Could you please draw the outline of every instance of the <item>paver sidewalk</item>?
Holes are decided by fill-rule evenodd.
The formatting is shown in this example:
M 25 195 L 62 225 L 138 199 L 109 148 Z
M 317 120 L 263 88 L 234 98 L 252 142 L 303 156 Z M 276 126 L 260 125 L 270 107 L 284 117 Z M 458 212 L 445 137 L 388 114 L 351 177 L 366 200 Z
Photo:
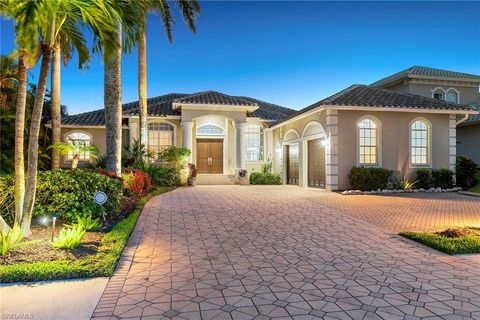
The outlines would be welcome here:
M 480 266 L 473 261 L 445 255 L 386 232 L 382 229 L 332 209 L 308 198 L 318 196 L 318 191 L 286 186 L 247 187 L 235 186 L 198 186 L 193 188 L 181 188 L 151 199 L 145 206 L 115 274 L 111 279 L 94 313 L 96 319 L 140 318 L 145 319 L 316 319 L 400 319 L 437 318 L 454 319 L 480 318 Z

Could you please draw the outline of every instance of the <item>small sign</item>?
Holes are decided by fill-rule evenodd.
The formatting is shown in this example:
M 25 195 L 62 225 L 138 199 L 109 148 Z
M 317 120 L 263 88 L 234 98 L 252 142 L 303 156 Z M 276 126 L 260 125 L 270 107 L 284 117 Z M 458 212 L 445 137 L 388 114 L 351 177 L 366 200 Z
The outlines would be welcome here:
M 95 202 L 99 205 L 103 205 L 107 200 L 108 198 L 105 192 L 101 191 L 99 191 L 95 193 L 94 198 Z

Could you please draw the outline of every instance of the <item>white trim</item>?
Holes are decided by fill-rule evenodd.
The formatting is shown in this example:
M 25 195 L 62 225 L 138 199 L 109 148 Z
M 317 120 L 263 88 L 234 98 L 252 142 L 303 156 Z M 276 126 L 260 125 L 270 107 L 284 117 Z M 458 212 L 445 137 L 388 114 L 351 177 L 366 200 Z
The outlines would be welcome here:
M 293 144 L 298 142 L 300 138 L 300 136 L 297 130 L 292 128 L 291 128 L 283 135 L 282 140 L 282 145 L 288 145 Z M 289 135 L 290 133 L 294 133 L 296 136 L 297 137 L 293 139 L 285 140 L 285 137 Z
M 408 133 L 409 131 L 408 152 L 408 158 L 409 168 L 432 168 L 433 163 L 432 158 L 433 153 L 432 148 L 433 145 L 432 140 L 433 135 L 432 133 L 433 129 L 432 124 L 430 120 L 424 117 L 417 117 L 409 122 Z M 413 164 L 411 156 L 412 156 L 411 151 L 412 147 L 411 142 L 412 124 L 417 121 L 421 121 L 427 124 L 427 139 L 428 137 L 427 146 L 427 164 Z
M 326 139 L 327 137 L 326 131 L 323 126 L 319 121 L 313 120 L 312 120 L 305 125 L 302 132 L 302 138 L 306 140 L 322 139 Z M 312 127 L 313 126 L 318 127 L 320 130 L 320 132 L 312 135 L 306 136 L 305 135 L 308 128 Z
M 210 123 L 206 123 L 196 127 L 196 136 L 203 137 L 221 137 L 225 136 L 225 129 L 222 127 L 218 125 Z M 205 126 L 212 126 L 221 129 L 222 133 L 220 134 L 214 134 L 208 135 L 210 134 L 204 134 L 202 135 L 198 133 L 198 130 L 203 127 L 207 127 Z
M 363 167 L 382 167 L 382 128 L 382 123 L 380 119 L 375 116 L 369 114 L 361 117 L 356 121 L 356 165 Z M 377 138 L 376 144 L 377 142 L 376 151 L 377 161 L 373 164 L 360 163 L 359 159 L 360 155 L 360 148 L 359 123 L 365 119 L 371 120 L 375 124 L 377 128 L 376 132 Z
M 459 92 L 456 88 L 452 87 L 451 87 L 446 90 L 445 100 L 448 102 L 448 95 L 450 91 L 454 91 L 456 94 L 456 101 L 453 103 L 459 103 L 460 101 L 460 90 Z
M 437 87 L 433 89 L 431 89 L 431 98 L 435 99 L 434 98 L 434 94 L 438 92 L 436 91 L 442 91 L 443 95 L 443 99 L 441 100 L 445 101 L 446 99 L 446 95 L 447 91 L 442 87 Z

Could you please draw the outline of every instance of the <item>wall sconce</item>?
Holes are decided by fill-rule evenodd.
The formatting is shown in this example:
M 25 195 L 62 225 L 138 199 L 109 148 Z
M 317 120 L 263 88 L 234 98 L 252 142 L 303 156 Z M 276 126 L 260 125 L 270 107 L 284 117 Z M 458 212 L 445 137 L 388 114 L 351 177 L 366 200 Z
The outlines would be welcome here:
M 329 146 L 330 144 L 330 139 L 328 138 L 323 140 L 322 139 L 321 144 L 323 146 Z

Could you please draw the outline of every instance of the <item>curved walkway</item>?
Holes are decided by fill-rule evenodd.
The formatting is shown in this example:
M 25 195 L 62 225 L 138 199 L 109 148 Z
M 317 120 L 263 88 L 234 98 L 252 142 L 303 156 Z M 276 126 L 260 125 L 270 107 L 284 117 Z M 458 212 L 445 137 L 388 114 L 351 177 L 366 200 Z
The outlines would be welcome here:
M 322 191 L 283 186 L 199 186 L 192 188 L 182 188 L 153 198 L 145 206 L 115 274 L 111 279 L 93 315 L 97 319 L 137 318 L 148 319 L 298 319 L 400 319 L 437 318 L 454 319 L 480 318 L 480 266 L 471 261 L 445 255 L 402 238 L 385 232 L 380 228 L 321 204 Z

